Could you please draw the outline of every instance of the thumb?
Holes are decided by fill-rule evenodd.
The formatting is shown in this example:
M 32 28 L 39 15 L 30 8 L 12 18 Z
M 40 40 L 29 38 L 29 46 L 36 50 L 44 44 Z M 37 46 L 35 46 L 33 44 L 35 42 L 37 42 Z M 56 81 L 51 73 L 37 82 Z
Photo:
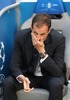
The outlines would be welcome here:
M 25 81 L 29 83 L 30 83 L 30 80 L 26 77 L 25 76 Z

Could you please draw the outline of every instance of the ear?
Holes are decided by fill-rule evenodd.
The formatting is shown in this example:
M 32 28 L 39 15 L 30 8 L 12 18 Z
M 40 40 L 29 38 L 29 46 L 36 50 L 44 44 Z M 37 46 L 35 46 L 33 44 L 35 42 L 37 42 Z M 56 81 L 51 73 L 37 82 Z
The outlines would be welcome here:
M 31 26 L 31 31 L 32 29 L 32 24 Z
M 51 29 L 50 27 L 48 33 L 50 33 Z

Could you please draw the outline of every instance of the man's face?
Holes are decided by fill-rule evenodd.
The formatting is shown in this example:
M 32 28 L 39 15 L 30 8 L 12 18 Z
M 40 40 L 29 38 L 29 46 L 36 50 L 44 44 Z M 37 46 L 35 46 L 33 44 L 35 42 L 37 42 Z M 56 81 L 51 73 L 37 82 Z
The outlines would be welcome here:
M 47 25 L 43 25 L 43 26 L 39 28 L 35 26 L 37 25 L 34 24 L 32 30 L 33 35 L 34 34 L 38 41 L 43 41 L 44 42 L 45 41 L 47 37 L 49 32 L 48 27 Z

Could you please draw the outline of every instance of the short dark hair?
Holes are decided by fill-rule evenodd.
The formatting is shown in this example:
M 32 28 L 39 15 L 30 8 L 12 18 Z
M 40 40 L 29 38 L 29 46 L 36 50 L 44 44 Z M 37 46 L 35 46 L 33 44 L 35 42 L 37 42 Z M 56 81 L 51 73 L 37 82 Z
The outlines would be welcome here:
M 35 25 L 39 28 L 43 26 L 44 24 L 48 26 L 49 29 L 51 26 L 51 17 L 49 15 L 45 14 L 37 14 L 33 17 L 32 22 L 32 28 L 35 23 L 37 24 Z

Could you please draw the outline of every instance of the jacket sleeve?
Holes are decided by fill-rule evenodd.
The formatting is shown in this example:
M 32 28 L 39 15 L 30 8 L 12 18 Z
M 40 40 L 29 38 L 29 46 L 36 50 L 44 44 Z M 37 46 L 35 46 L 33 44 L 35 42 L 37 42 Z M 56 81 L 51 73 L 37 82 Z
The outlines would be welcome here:
M 16 79 L 17 76 L 22 74 L 21 68 L 22 66 L 23 61 L 22 60 L 22 50 L 20 41 L 21 37 L 20 39 L 20 33 L 19 31 L 16 35 L 15 39 L 13 52 L 11 61 L 10 65 L 12 77 L 13 75 Z
M 42 63 L 40 63 L 41 68 L 47 72 L 51 73 L 51 75 L 56 76 L 61 76 L 63 69 L 64 61 L 64 57 L 65 43 L 65 39 L 63 36 L 57 45 L 54 51 L 53 56 L 53 57 L 48 56 Z

